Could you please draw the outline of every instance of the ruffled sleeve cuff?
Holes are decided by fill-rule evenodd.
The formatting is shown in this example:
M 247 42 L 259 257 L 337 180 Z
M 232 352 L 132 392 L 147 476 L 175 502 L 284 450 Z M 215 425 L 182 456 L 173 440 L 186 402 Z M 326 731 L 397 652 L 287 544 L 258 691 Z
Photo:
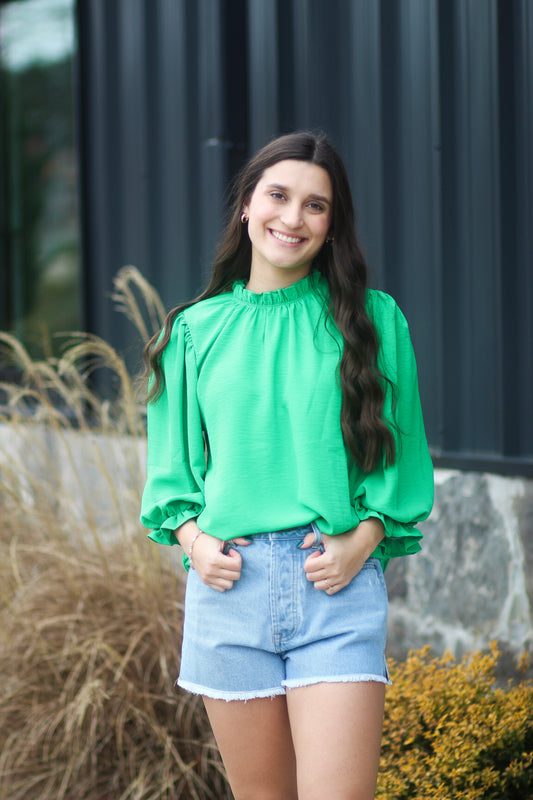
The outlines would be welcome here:
M 385 536 L 372 555 L 379 558 L 384 569 L 391 558 L 414 554 L 422 549 L 420 543 L 422 535 L 413 523 L 404 523 L 394 520 L 380 512 L 365 508 L 357 499 L 355 509 L 360 521 L 368 519 L 372 517 L 380 519 L 385 529 Z
M 163 520 L 158 523 L 148 515 L 141 516 L 141 522 L 145 527 L 152 528 L 147 535 L 149 539 L 159 544 L 172 546 L 179 544 L 174 534 L 175 530 L 190 519 L 196 518 L 201 513 L 202 508 L 194 504 L 190 504 L 173 513 L 170 510 Z

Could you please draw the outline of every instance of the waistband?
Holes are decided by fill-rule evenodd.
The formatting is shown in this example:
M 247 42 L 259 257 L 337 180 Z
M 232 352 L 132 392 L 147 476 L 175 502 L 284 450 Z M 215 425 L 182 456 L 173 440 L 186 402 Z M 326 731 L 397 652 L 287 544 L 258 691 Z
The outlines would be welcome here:
M 302 539 L 305 535 L 311 532 L 315 533 L 315 546 L 320 544 L 322 540 L 322 534 L 315 522 L 310 523 L 305 525 L 283 530 L 259 533 L 255 533 L 249 537 L 254 540 L 260 539 L 272 541 L 289 540 L 295 539 L 298 540 Z

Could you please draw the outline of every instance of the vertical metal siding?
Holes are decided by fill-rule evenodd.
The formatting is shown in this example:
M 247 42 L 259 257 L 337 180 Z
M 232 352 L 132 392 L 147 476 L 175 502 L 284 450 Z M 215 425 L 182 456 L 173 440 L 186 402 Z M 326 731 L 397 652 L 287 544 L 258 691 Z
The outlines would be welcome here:
M 464 2 L 457 0 L 450 8 L 449 50 L 445 69 L 453 71 L 453 89 L 446 99 L 445 114 L 447 161 L 443 174 L 443 190 L 448 201 L 443 218 L 445 301 L 444 307 L 446 387 L 455 387 L 445 396 L 444 442 L 452 449 L 482 450 L 498 449 L 499 375 L 499 278 L 498 151 L 497 83 L 494 79 L 497 62 L 497 41 L 494 20 L 496 4 L 492 2 Z
M 147 52 L 150 66 L 150 78 L 146 85 L 146 111 L 145 115 L 149 148 L 146 177 L 151 188 L 150 200 L 146 212 L 147 256 L 141 261 L 137 254 L 132 254 L 130 261 L 140 267 L 159 288 L 165 298 L 177 293 L 181 296 L 189 296 L 194 290 L 188 270 L 182 267 L 190 262 L 191 231 L 196 229 L 191 218 L 197 195 L 191 184 L 189 170 L 189 93 L 187 81 L 187 35 L 184 4 L 173 0 L 160 0 L 146 17 Z M 191 201 L 188 205 L 184 201 L 184 186 Z M 194 85 L 191 75 L 188 80 Z
M 264 141 L 265 135 L 269 139 L 274 137 L 279 130 L 278 51 L 277 27 L 278 23 L 278 11 L 276 2 L 266 3 L 262 0 L 250 0 L 248 19 L 248 59 L 250 110 L 250 146 L 252 152 L 256 151 Z M 261 102 L 253 102 L 254 98 L 258 98 Z M 283 71 L 284 80 L 287 76 Z
M 349 4 L 349 13 L 345 21 L 344 34 L 346 41 L 342 46 L 340 70 L 347 78 L 339 96 L 340 116 L 340 128 L 338 144 L 345 155 L 353 189 L 358 228 L 363 239 L 362 244 L 371 267 L 375 283 L 384 286 L 383 274 L 385 238 L 383 163 L 383 144 L 382 73 L 380 53 L 380 21 L 378 5 L 372 0 L 364 0 L 358 3 Z
M 340 147 L 353 187 L 360 235 L 370 263 L 373 284 L 394 294 L 408 317 L 416 349 L 429 438 L 436 451 L 470 460 L 492 458 L 495 463 L 533 464 L 533 314 L 533 156 L 533 9 L 527 0 L 317 0 L 78 0 L 84 157 L 87 323 L 120 345 L 127 341 L 106 298 L 112 277 L 123 263 L 135 263 L 160 290 L 169 306 L 193 295 L 203 283 L 222 218 L 228 182 L 245 157 L 278 133 L 300 127 L 323 127 Z
M 513 456 L 533 450 L 524 451 L 524 444 L 533 442 L 533 249 L 533 7 L 530 1 L 501 4 L 501 26 L 507 23 L 505 47 L 505 73 L 501 82 L 502 128 L 506 133 L 505 148 L 502 159 L 502 218 L 503 222 L 502 263 L 504 302 L 503 351 L 504 419 L 504 455 Z
M 436 12 L 435 3 L 424 0 L 408 0 L 394 9 L 396 25 L 388 12 L 387 21 L 392 29 L 387 35 L 396 37 L 390 55 L 394 60 L 384 67 L 384 79 L 389 82 L 387 96 L 395 95 L 395 101 L 385 113 L 387 118 L 384 144 L 390 150 L 386 157 L 393 174 L 384 174 L 385 190 L 389 197 L 385 214 L 385 260 L 382 266 L 385 286 L 396 298 L 409 320 L 421 375 L 421 393 L 427 424 L 434 443 L 438 443 L 440 422 L 437 390 L 441 365 L 436 304 L 441 277 L 440 260 L 440 133 L 432 99 L 438 96 L 439 88 L 434 64 L 438 63 L 439 51 L 431 36 Z
M 123 264 L 135 264 L 172 305 L 196 295 L 204 283 L 221 223 L 228 179 L 245 155 L 246 130 L 238 129 L 247 123 L 245 112 L 233 113 L 227 102 L 228 80 L 242 107 L 246 93 L 245 16 L 240 13 L 236 24 L 225 27 L 226 11 L 218 0 L 155 0 L 78 0 L 80 110 L 84 224 L 84 292 L 85 324 L 128 353 L 131 330 L 114 312 L 109 298 L 113 277 Z M 246 3 L 234 1 L 231 8 L 242 13 Z

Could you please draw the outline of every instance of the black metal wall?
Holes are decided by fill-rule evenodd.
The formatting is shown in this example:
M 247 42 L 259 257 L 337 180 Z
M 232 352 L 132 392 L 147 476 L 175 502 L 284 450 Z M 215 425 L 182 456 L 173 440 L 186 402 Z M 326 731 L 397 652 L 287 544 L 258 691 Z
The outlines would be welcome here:
M 277 133 L 303 127 L 323 127 L 337 144 L 347 163 L 357 208 L 360 234 L 369 259 L 373 284 L 394 294 L 409 319 L 418 359 L 421 389 L 429 438 L 441 464 L 533 474 L 533 2 L 525 0 L 282 0 L 78 0 L 80 55 L 80 138 L 82 146 L 86 325 L 126 348 L 128 335 L 106 297 L 114 274 L 123 264 L 134 263 L 157 286 L 169 307 L 197 292 L 204 281 L 221 223 L 228 180 L 245 157 Z

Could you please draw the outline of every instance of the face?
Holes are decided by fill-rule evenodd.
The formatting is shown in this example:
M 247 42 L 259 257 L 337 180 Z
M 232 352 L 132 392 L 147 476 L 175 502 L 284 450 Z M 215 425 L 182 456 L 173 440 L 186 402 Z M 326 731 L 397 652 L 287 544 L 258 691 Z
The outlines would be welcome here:
M 304 277 L 309 273 L 312 261 L 323 245 L 331 226 L 333 195 L 330 177 L 325 169 L 309 162 L 293 160 L 283 160 L 265 170 L 249 201 L 242 209 L 248 216 L 248 234 L 252 244 L 252 257 L 249 289 L 261 284 L 267 287 L 286 286 Z

